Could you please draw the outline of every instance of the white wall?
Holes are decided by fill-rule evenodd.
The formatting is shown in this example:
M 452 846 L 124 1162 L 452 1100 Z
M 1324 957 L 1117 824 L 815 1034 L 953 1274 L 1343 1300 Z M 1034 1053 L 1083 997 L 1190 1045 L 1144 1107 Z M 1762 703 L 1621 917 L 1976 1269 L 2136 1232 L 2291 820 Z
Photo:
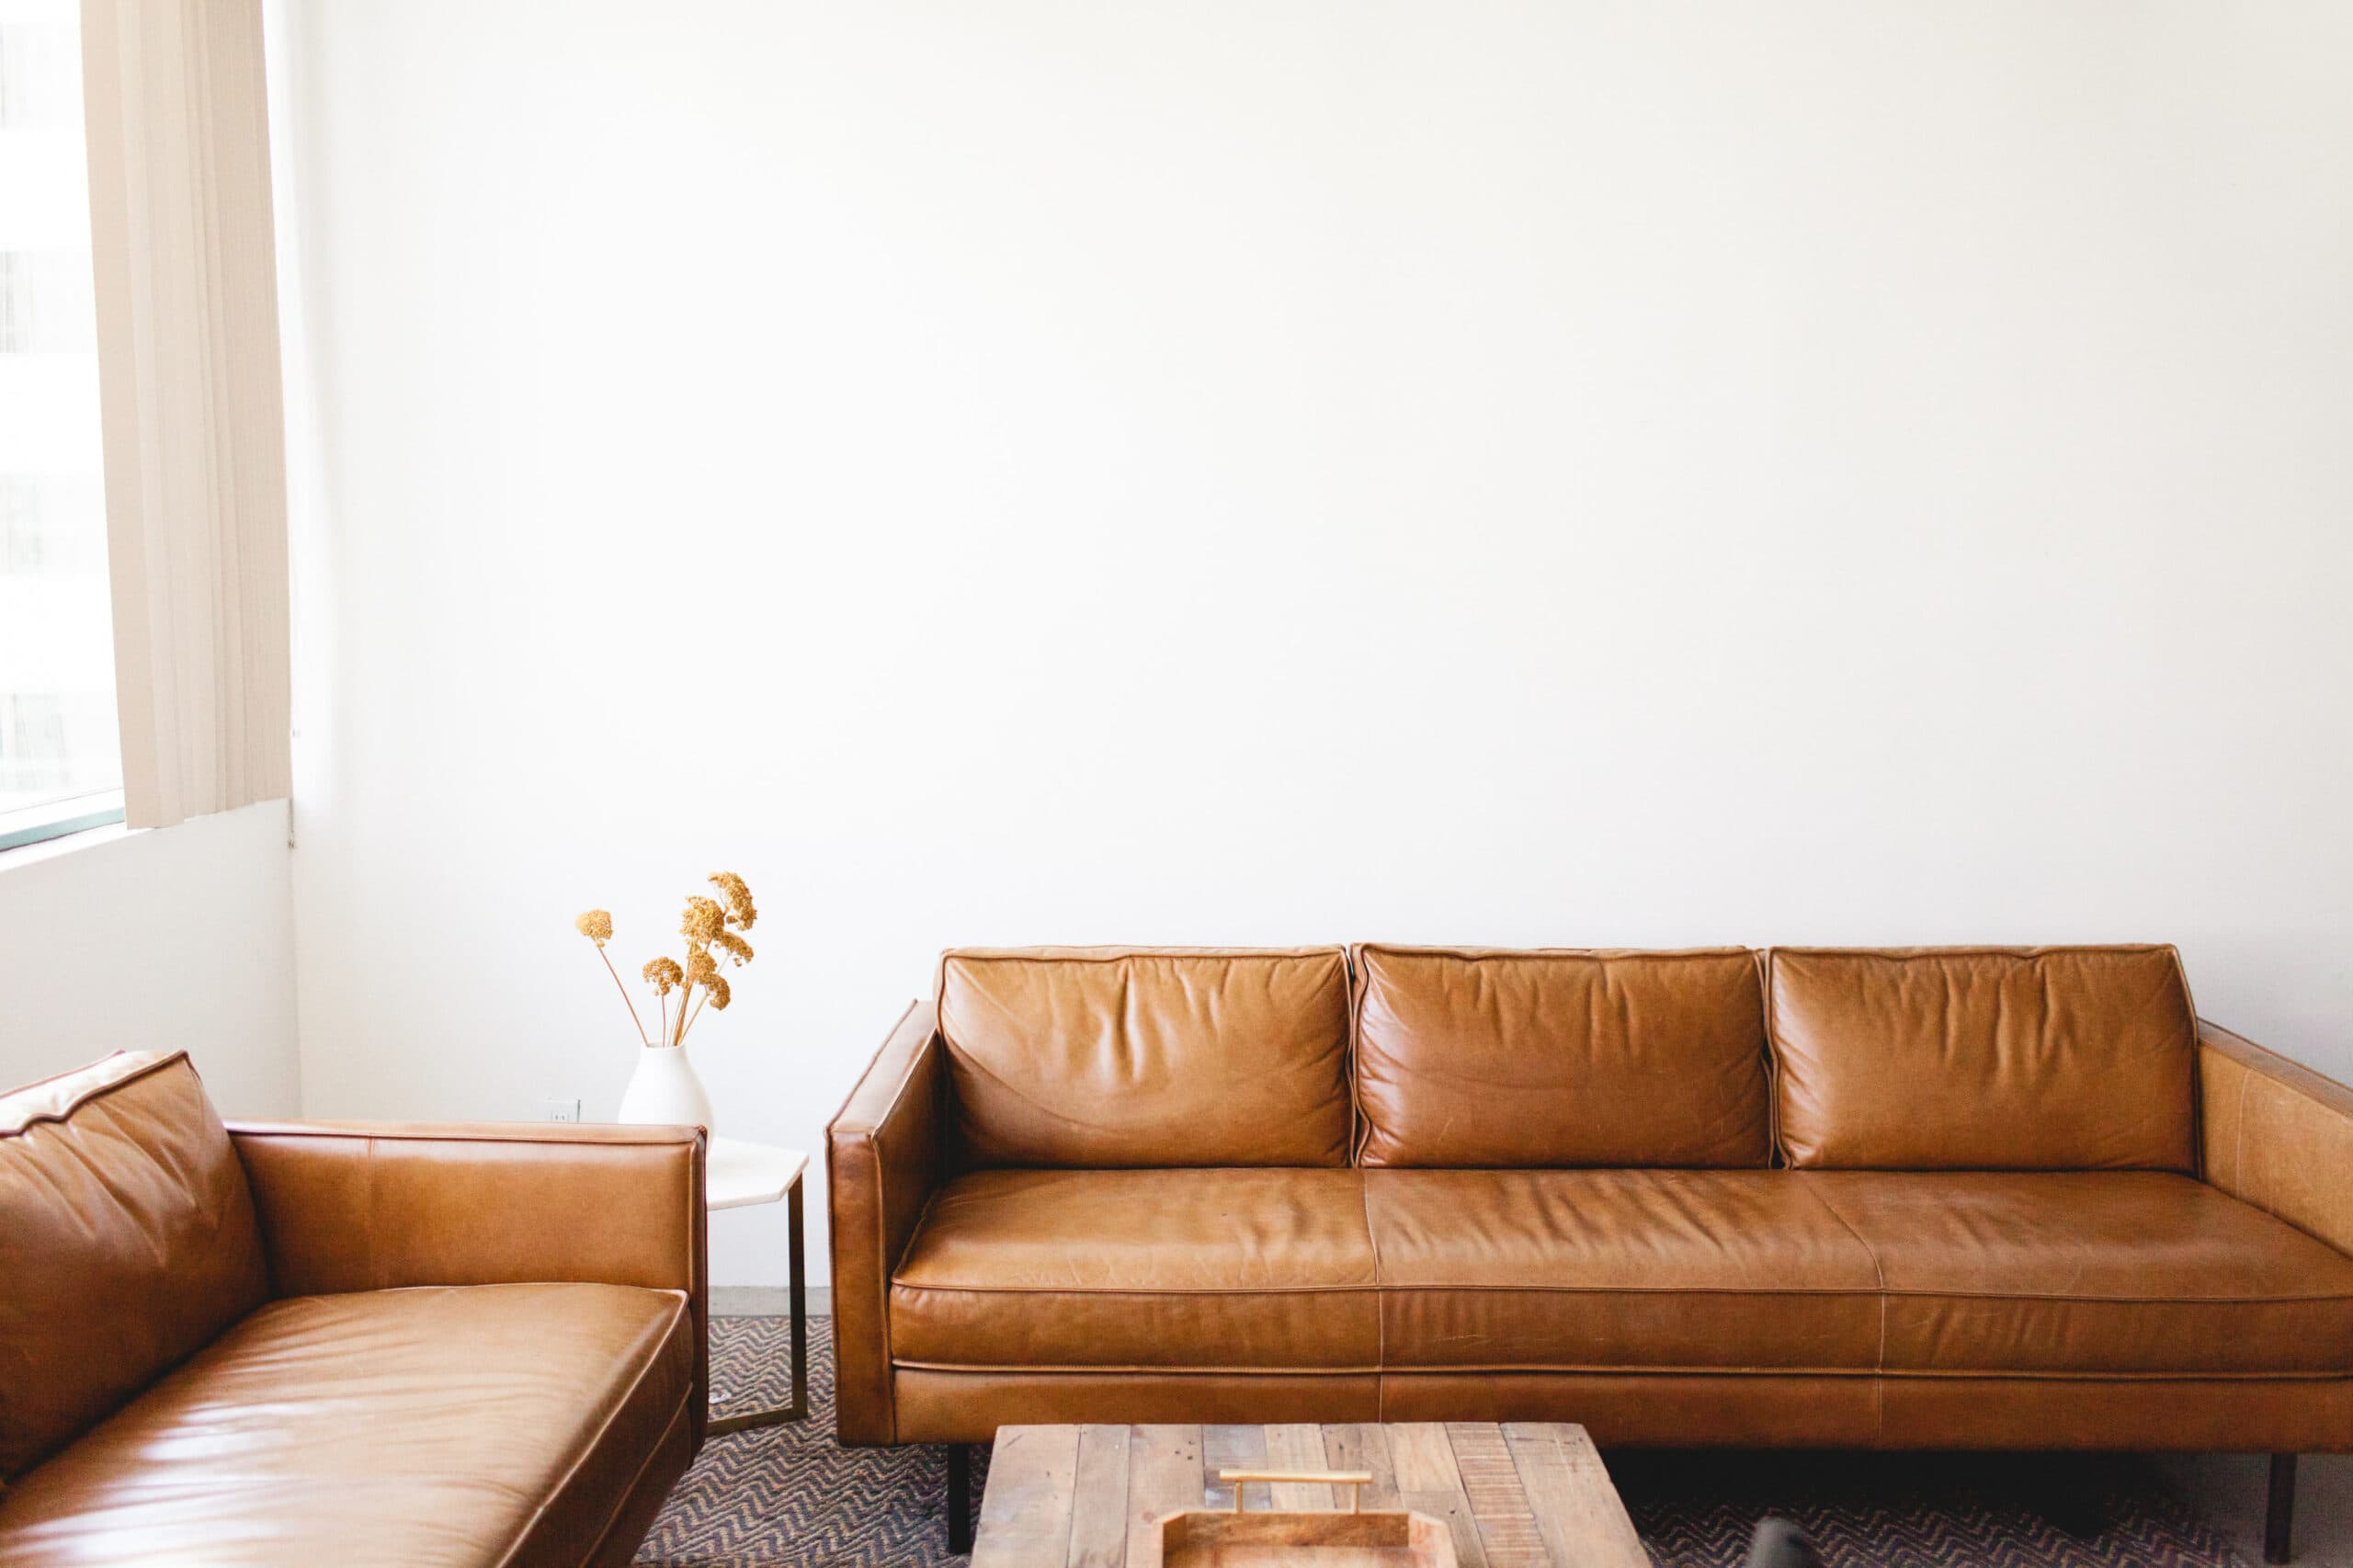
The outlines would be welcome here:
M 632 1048 L 572 914 L 609 904 L 632 961 L 650 955 L 696 878 L 731 866 L 761 893 L 760 958 L 697 1048 L 729 1131 L 810 1145 L 938 949 L 953 942 L 1417 940 L 1634 944 L 2172 938 L 2210 1015 L 2353 1076 L 2353 97 L 2343 90 L 2353 7 L 1977 0 L 1949 4 L 996 4 L 322 0 L 295 17 L 289 92 L 323 484 L 298 543 L 307 619 L 296 886 L 307 1108 L 326 1115 L 530 1115 L 549 1092 L 613 1104 Z M 780 1221 L 763 1213 L 715 1227 L 722 1282 L 780 1278 Z
M 100 835 L 0 855 L 0 1090 L 54 1074 L 117 1051 L 187 1051 L 224 1117 L 289 1117 L 301 1112 L 286 803 L 264 803 L 153 831 Z

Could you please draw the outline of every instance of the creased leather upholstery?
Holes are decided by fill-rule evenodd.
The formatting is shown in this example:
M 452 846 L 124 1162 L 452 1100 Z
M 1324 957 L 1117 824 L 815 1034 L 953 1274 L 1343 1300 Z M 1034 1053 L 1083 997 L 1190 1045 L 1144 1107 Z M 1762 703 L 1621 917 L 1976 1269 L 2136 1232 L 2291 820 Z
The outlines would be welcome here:
M 238 1122 L 229 1131 L 250 1183 L 278 1295 L 293 1295 L 415 1286 L 546 1282 L 602 1282 L 685 1292 L 695 1323 L 696 1387 L 707 1391 L 706 1134 L 698 1127 L 595 1125 Z M 699 1400 L 690 1415 L 691 1440 L 701 1442 L 705 1412 Z
M 1380 1266 L 1383 1364 L 1392 1370 L 1442 1369 L 1618 1370 L 1693 1369 L 1870 1371 L 1876 1368 L 1881 1309 L 1871 1254 L 1839 1218 L 1786 1173 L 1697 1171 L 1370 1171 L 1364 1172 L 1367 1205 Z
M 1777 1373 L 1661 1373 L 1401 1370 L 1383 1374 L 1381 1419 L 1389 1422 L 1497 1421 L 1575 1421 L 1599 1444 L 1683 1449 L 1724 1447 L 1869 1449 L 1876 1444 L 1879 1429 L 1879 1384 L 1871 1376 Z
M 1943 1376 L 1885 1379 L 1881 1386 L 1879 1448 L 2057 1450 L 2340 1452 L 2353 1450 L 2353 1380 L 2193 1380 Z
M 616 1568 L 628 1560 L 699 1444 L 707 1408 L 704 1152 L 701 1129 L 509 1125 L 248 1124 L 222 1129 L 183 1058 L 119 1059 L 0 1101 L 0 1245 L 33 1248 L 1 1273 L 0 1378 L 25 1371 L 34 1396 L 3 1412 L 9 1421 L 121 1382 L 120 1369 L 167 1342 L 178 1349 L 95 1415 L 104 1418 L 0 1493 L 0 1561 L 11 1564 L 514 1564 Z M 167 1335 L 139 1326 L 142 1312 L 167 1317 Z
M 843 1441 L 980 1441 L 1003 1422 L 1576 1419 L 1606 1442 L 1671 1445 L 2353 1450 L 2353 1256 L 2327 1244 L 2353 1238 L 2353 1093 L 2209 1026 L 2195 1043 L 2186 987 L 2167 948 L 1774 952 L 1763 1096 L 1794 1170 L 1753 1165 L 1754 1114 L 1714 1114 L 1739 1102 L 1733 954 L 1688 955 L 1693 975 L 1663 974 L 1666 955 L 1520 954 L 1378 947 L 1355 949 L 1358 1166 L 1193 1166 L 1165 1151 L 1135 1168 L 959 1166 L 963 1065 L 918 1017 L 888 1043 L 835 1130 L 835 1253 Z M 1127 1005 L 1097 997 L 1080 1011 L 1101 1053 L 1048 1044 L 1021 1071 L 1062 1051 L 1116 1062 Z M 1713 984 L 1686 1028 L 1653 987 L 1702 975 Z M 1110 1119 L 1167 1141 L 1197 1103 L 1170 1101 L 1168 1123 L 1129 1105 Z M 1649 1082 L 1648 1064 L 1681 1049 L 1711 1083 Z M 1200 1124 L 1235 1159 L 1237 1120 L 1217 1111 Z M 1589 1119 L 1583 1099 L 1606 1082 L 1612 1118 Z M 1369 1286 L 1345 1199 L 1360 1202 Z M 1567 1038 L 1585 1052 L 1548 1062 L 1542 1041 Z M 1220 1008 L 1202 1006 L 1188 1027 L 1214 1033 Z M 1024 1002 L 1051 1037 L 1054 1006 Z
M 1347 1166 L 1352 1115 L 1347 1076 L 1348 971 L 1340 948 L 1284 950 L 1097 948 L 951 951 L 943 957 L 938 986 L 938 1027 L 948 1053 L 956 1130 L 964 1166 L 1124 1167 L 1251 1165 Z
M 264 1300 L 270 1288 L 246 1183 L 230 1142 L 184 1051 L 165 1055 L 123 1053 L 0 1098 L 0 1483 L 17 1476 L 210 1340 Z
M 595 1559 L 649 1457 L 693 1401 L 697 1332 L 685 1293 L 590 1283 L 401 1290 L 279 1300 L 262 1307 L 87 1436 L 0 1497 L 0 1560 L 16 1568 L 165 1562 L 256 1568 L 579 1564 Z
M 1682 952 L 1515 951 L 1363 945 L 1352 950 L 1359 977 L 1355 1008 L 1356 1080 L 1363 1127 L 1359 1164 L 1375 1166 L 1466 1167 L 1611 1166 L 1765 1167 L 1771 1155 L 1760 983 L 1755 955 L 1744 949 Z
M 2353 1380 L 2181 1379 L 1952 1375 L 1875 1378 L 1858 1376 L 1404 1371 L 1383 1374 L 1381 1419 L 1387 1421 L 1578 1421 L 1602 1446 L 1969 1449 L 2323 1452 L 2353 1450 Z M 1065 1408 L 1101 1409 L 1074 1399 Z M 1045 1419 L 1083 1421 L 1077 1413 Z
M 1233 1374 L 982 1371 L 902 1369 L 895 1374 L 894 1392 L 902 1443 L 987 1442 L 1001 1424 L 1077 1424 L 1113 1420 L 1143 1424 L 1375 1422 L 1381 1420 L 1381 1381 L 1376 1374 Z
M 932 1005 L 918 1002 L 903 1016 L 827 1130 L 827 1164 L 836 1378 L 836 1426 L 840 1442 L 879 1444 L 894 1441 L 889 1282 L 940 1178 L 945 1136 L 941 1115 L 945 1072 Z
M 1345 1170 L 1230 1168 L 1146 1171 L 983 1171 L 954 1178 L 938 1194 L 892 1283 L 891 1310 L 892 1358 L 901 1368 L 1377 1371 L 1381 1357 L 1373 1256 L 1358 1173 Z
M 2353 1374 L 2353 1259 L 2192 1178 L 2163 1173 L 1826 1172 L 1793 1176 L 1847 1223 L 1876 1257 L 1885 1289 L 1885 1367 L 1891 1370 L 2124 1374 Z
M 2167 947 L 1847 950 L 1775 949 L 1768 953 L 1768 1023 L 1778 1068 L 1779 1138 L 1788 1165 L 1798 1168 L 2045 1169 L 2145 1168 L 2195 1173 L 2196 1021 L 2176 953 Z
M 2205 1180 L 2330 1244 L 2340 1252 L 2353 1252 L 2353 1091 L 2215 1025 L 2201 1025 L 2200 1076 Z

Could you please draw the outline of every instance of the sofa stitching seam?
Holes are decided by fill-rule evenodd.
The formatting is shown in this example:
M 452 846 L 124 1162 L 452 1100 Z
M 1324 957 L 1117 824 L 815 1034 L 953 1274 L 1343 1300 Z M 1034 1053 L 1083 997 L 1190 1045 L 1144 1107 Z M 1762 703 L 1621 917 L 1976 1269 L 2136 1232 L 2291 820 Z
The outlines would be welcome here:
M 567 1124 L 568 1131 L 538 1131 L 536 1124 L 441 1122 L 408 1124 L 324 1121 L 314 1122 L 226 1118 L 222 1124 L 234 1136 L 256 1140 L 346 1140 L 367 1142 L 430 1143 L 491 1143 L 597 1149 L 613 1148 L 679 1147 L 692 1142 L 691 1137 L 660 1136 L 656 1128 L 638 1130 L 620 1124 Z M 386 1132 L 387 1127 L 401 1127 L 401 1131 Z
M 2256 1074 L 2244 1063 L 2240 1063 L 2241 1082 L 2234 1119 L 2232 1176 L 2241 1191 L 2245 1192 L 2252 1189 L 2244 1159 L 2245 1135 L 2250 1088 Z M 2269 1210 L 2269 1207 L 2258 1199 L 2256 1205 Z
M 1883 1268 L 1876 1250 L 1826 1197 L 1808 1183 L 1804 1189 L 1831 1214 L 1857 1241 L 1871 1262 L 1878 1280 L 1880 1331 L 1873 1387 L 1874 1424 L 1874 1446 L 1883 1442 L 1885 1434 L 1884 1409 L 1887 1339 L 1887 1290 Z
M 911 1054 L 874 1125 L 852 1135 L 862 1147 L 872 1172 L 875 1256 L 883 1262 L 884 1285 L 877 1303 L 879 1334 L 886 1373 L 893 1368 L 890 1297 L 896 1261 L 888 1257 L 883 1163 L 877 1141 L 882 1130 L 892 1123 L 924 1061 L 937 1041 L 944 1042 L 935 1002 L 933 1027 L 921 1046 Z M 883 1392 L 893 1442 L 897 1439 L 898 1414 L 895 1387 L 886 1385 Z M 893 1038 L 924 1006 L 921 998 L 910 1002 L 892 1028 Z M 910 1249 L 938 1195 L 936 1187 L 909 1234 Z M 831 1187 L 834 1143 L 828 1128 L 828 1176 Z
M 385 1267 L 378 1239 L 378 1199 L 377 1188 L 378 1155 L 377 1140 L 371 1137 L 363 1142 L 361 1154 L 363 1244 L 366 1256 L 365 1278 L 370 1289 L 379 1290 L 386 1288 Z
M 1768 1286 L 1631 1286 L 1560 1284 L 1512 1285 L 1375 1282 L 1352 1284 L 1242 1288 L 1222 1287 L 1103 1287 L 1078 1285 L 996 1286 L 936 1285 L 893 1278 L 890 1289 L 920 1294 L 983 1296 L 1157 1298 L 1237 1300 L 1294 1295 L 1388 1293 L 1562 1296 L 1682 1296 L 1794 1298 L 1895 1297 L 1909 1300 L 2015 1301 L 2087 1305 L 2270 1306 L 2353 1302 L 2353 1291 L 2230 1296 L 2172 1294 L 2148 1295 L 2099 1295 L 1928 1288 L 1862 1287 L 1793 1288 Z
M 1030 1286 L 999 1286 L 929 1285 L 893 1278 L 890 1283 L 892 1290 L 953 1295 L 1073 1296 L 1224 1298 L 1244 1299 L 1264 1296 L 1377 1293 L 1381 1287 L 1373 1282 L 1332 1285 L 1273 1286 L 1256 1289 L 1220 1287 L 1197 1288 L 1191 1287 L 1142 1288 L 1052 1285 Z
M 1377 1233 L 1370 1214 L 1370 1185 L 1359 1166 L 1358 1173 L 1360 1204 L 1373 1270 L 1374 1311 L 1376 1337 L 1375 1421 L 1385 1421 L 1385 1378 L 1387 1368 L 1382 1270 Z
M 513 1563 L 533 1528 L 547 1515 L 549 1503 L 569 1484 L 602 1443 L 659 1362 L 668 1337 L 666 1334 L 653 1348 L 628 1388 L 615 1403 L 591 1438 L 579 1448 L 554 1487 L 521 1526 L 497 1562 L 500 1568 Z M 690 1301 L 681 1298 L 676 1304 L 675 1318 L 683 1320 L 689 1332 L 694 1328 Z M 691 1375 L 686 1398 L 690 1401 L 693 1393 Z
M 18 1123 L 0 1129 L 0 1138 L 12 1139 L 28 1135 L 37 1126 L 65 1123 L 84 1108 L 178 1062 L 188 1061 L 188 1053 L 184 1047 L 142 1067 L 125 1076 L 96 1084 L 66 1104 L 53 1111 L 41 1111 Z M 100 1066 L 108 1058 L 101 1058 L 99 1062 L 40 1079 L 10 1093 L 20 1094 Z
M 618 1496 L 592 1549 L 591 1562 L 596 1551 L 599 1551 L 610 1540 L 628 1504 L 637 1494 L 656 1460 L 660 1458 L 669 1434 L 691 1424 L 692 1392 L 691 1387 L 663 1435 L 641 1462 L 627 1487 Z
M 1346 956 L 1346 944 L 1298 948 L 1138 947 L 1115 946 L 1098 949 L 1074 948 L 1049 953 L 1028 949 L 949 949 L 942 951 L 942 972 L 950 960 L 969 965 L 1002 963 L 1048 964 L 1121 962 L 1139 958 L 1257 960 L 1273 962 Z
M 1880 1377 L 1872 1369 L 1816 1367 L 1506 1363 L 1421 1364 L 1386 1369 L 1360 1366 L 1331 1368 L 1291 1366 L 1213 1368 L 1123 1363 L 1087 1365 L 1063 1363 L 958 1363 L 907 1359 L 892 1363 L 899 1369 L 951 1375 L 1125 1376 L 1196 1376 L 1348 1378 L 1393 1374 L 1412 1378 L 1496 1373 L 1677 1378 L 1810 1378 L 1850 1380 Z M 1886 1381 L 1936 1382 L 1987 1381 L 2070 1383 L 2353 1384 L 2353 1375 L 2335 1370 L 2227 1371 L 1961 1368 L 1889 1368 Z
M 1467 962 L 1539 959 L 1586 959 L 1600 963 L 1624 959 L 1647 963 L 1678 960 L 1721 960 L 1741 955 L 1754 956 L 1762 950 L 1741 946 L 1662 949 L 1589 948 L 1485 949 L 1366 942 L 1352 945 L 1359 952 L 1379 952 L 1408 957 L 1438 957 Z
M 875 1197 L 872 1204 L 874 1256 L 879 1259 L 888 1259 L 888 1233 L 885 1210 L 886 1184 L 882 1160 L 875 1143 L 875 1133 L 870 1132 L 860 1140 Z M 878 1328 L 885 1369 L 893 1366 L 892 1330 L 889 1286 L 887 1282 L 878 1303 Z M 896 1441 L 898 1423 L 897 1401 L 894 1381 L 883 1391 L 891 1415 L 892 1437 Z M 890 1109 L 895 1110 L 898 1103 L 898 1092 L 894 1091 Z M 921 1219 L 910 1236 L 921 1233 Z M 887 1111 L 883 1122 L 890 1119 Z
M 1961 1301 L 2006 1301 L 2056 1302 L 2082 1305 L 2231 1305 L 2259 1306 L 2353 1301 L 2353 1292 L 2227 1296 L 2176 1294 L 2146 1295 L 2097 1295 L 2045 1292 L 1978 1290 L 1926 1288 L 1888 1288 L 1882 1294 L 1911 1299 L 1930 1299 Z
M 1094 1364 L 1066 1363 L 949 1362 L 907 1358 L 892 1363 L 895 1369 L 957 1374 L 1085 1376 L 1105 1375 L 1356 1378 L 1377 1377 L 1382 1369 L 1370 1363 L 1324 1367 L 1287 1365 L 1250 1366 L 1174 1364 L 1157 1365 L 1130 1362 Z M 1452 1368 L 1410 1369 L 1446 1371 Z

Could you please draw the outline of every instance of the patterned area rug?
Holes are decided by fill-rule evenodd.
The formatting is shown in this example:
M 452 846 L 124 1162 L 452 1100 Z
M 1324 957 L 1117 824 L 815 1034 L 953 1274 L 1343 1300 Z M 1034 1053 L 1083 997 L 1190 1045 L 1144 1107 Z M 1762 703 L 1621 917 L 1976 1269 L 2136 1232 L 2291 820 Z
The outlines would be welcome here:
M 1768 1513 L 1792 1518 L 1814 1539 L 1832 1568 L 2248 1568 L 2245 1562 L 2139 1461 L 2106 1458 L 1609 1453 L 1608 1465 L 1645 1543 L 1661 1568 L 1730 1568 L 1740 1563 L 1755 1520 Z M 944 1553 L 944 1451 L 936 1448 L 845 1449 L 834 1444 L 830 1322 L 812 1320 L 813 1416 L 806 1423 L 711 1438 L 673 1495 L 636 1561 L 673 1568 L 869 1568 L 960 1562 Z M 783 1319 L 722 1318 L 713 1322 L 713 1382 L 732 1402 L 779 1406 L 790 1400 L 789 1325 Z M 2060 1498 L 2084 1514 L 2070 1531 L 2046 1518 L 2038 1498 Z M 975 1456 L 975 1498 L 985 1480 L 985 1454 Z

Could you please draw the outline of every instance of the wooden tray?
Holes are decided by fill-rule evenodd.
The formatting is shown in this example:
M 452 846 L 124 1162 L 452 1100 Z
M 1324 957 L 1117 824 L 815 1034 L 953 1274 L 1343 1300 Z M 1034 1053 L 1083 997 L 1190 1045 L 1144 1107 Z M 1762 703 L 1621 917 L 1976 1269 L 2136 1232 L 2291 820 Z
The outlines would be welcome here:
M 1238 1471 L 1220 1471 L 1220 1479 L 1234 1487 L 1233 1510 L 1186 1510 L 1165 1516 L 1142 1543 L 1142 1554 L 1130 1568 L 1459 1568 L 1449 1528 L 1442 1521 L 1411 1511 L 1359 1511 L 1358 1489 L 1372 1481 L 1371 1473 Z M 1243 1512 L 1243 1487 L 1253 1483 L 1349 1485 L 1351 1501 L 1347 1511 Z

